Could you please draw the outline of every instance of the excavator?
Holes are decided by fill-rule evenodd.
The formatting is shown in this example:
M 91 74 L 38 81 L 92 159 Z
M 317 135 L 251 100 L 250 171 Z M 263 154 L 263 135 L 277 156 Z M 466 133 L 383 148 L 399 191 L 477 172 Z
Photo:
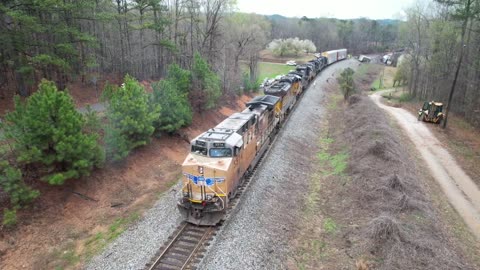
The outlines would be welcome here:
M 422 120 L 426 122 L 431 122 L 436 124 L 440 124 L 443 120 L 444 116 L 443 111 L 443 103 L 432 101 L 430 102 L 424 102 L 424 103 L 421 109 L 419 109 L 418 114 L 418 121 Z

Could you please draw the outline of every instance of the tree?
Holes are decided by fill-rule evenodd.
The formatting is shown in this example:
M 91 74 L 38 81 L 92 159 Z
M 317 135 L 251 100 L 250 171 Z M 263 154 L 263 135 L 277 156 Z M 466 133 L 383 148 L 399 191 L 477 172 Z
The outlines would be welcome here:
M 171 82 L 175 84 L 176 87 L 179 92 L 184 94 L 188 94 L 191 88 L 191 83 L 192 85 L 191 78 L 192 74 L 189 70 L 183 69 L 178 65 L 176 64 L 171 64 L 169 67 L 166 79 L 171 81 Z
M 350 68 L 347 68 L 343 70 L 338 79 L 339 84 L 342 91 L 344 95 L 344 100 L 348 100 L 347 99 L 354 91 L 354 87 L 355 87 L 353 78 L 354 70 Z
M 8 194 L 10 198 L 10 202 L 13 208 L 16 209 L 31 202 L 40 195 L 39 191 L 31 188 L 27 186 L 24 182 L 22 178 L 22 174 L 20 170 L 9 165 L 7 161 L 0 161 L 0 186 L 4 192 Z
M 171 133 L 182 127 L 190 124 L 192 120 L 192 112 L 191 107 L 188 101 L 187 94 L 179 90 L 173 79 L 166 79 L 152 85 L 154 91 L 152 103 L 160 105 L 161 109 L 158 119 L 154 121 L 154 125 L 157 130 Z
M 22 164 L 34 166 L 40 165 L 44 175 L 42 179 L 53 185 L 63 184 L 65 180 L 75 178 L 89 174 L 93 167 L 99 166 L 102 162 L 102 151 L 97 142 L 98 134 L 88 134 L 83 131 L 85 121 L 82 115 L 76 111 L 71 96 L 65 91 L 58 91 L 54 83 L 44 80 L 40 83 L 38 92 L 34 93 L 25 103 L 20 102 L 17 96 L 14 111 L 6 115 L 5 136 L 14 142 L 14 147 L 17 154 L 17 161 Z
M 153 122 L 159 118 L 160 106 L 149 102 L 149 97 L 140 83 L 130 76 L 126 74 L 123 85 L 112 91 L 107 110 L 108 125 L 106 131 L 107 156 L 115 160 L 119 160 L 125 158 L 130 152 L 134 148 L 145 145 L 149 142 L 150 138 L 154 131 Z
M 469 20 L 476 16 L 480 13 L 479 10 L 474 10 L 474 0 L 435 0 L 438 2 L 445 5 L 454 7 L 453 15 L 452 13 L 454 19 L 461 21 L 460 49 L 459 55 L 455 71 L 455 73 L 450 90 L 446 107 L 445 118 L 444 118 L 442 127 L 446 129 L 447 122 L 452 100 L 461 66 L 466 45 L 465 44 L 465 36 Z
M 192 68 L 192 84 L 191 99 L 193 104 L 195 104 L 199 111 L 215 108 L 217 102 L 221 95 L 220 79 L 219 79 L 218 75 L 213 72 L 208 64 L 201 56 L 197 51 L 194 55 L 194 60 Z

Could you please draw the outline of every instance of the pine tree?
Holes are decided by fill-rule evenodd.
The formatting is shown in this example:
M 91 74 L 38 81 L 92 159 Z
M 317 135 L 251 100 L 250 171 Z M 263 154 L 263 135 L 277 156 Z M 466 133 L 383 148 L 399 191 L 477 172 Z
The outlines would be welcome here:
M 340 88 L 341 88 L 344 95 L 344 99 L 347 100 L 347 99 L 354 91 L 354 87 L 355 89 L 353 74 L 354 74 L 354 70 L 350 68 L 347 68 L 343 70 L 338 79 L 338 81 L 340 84 Z
M 198 108 L 200 110 L 205 110 L 210 109 L 215 107 L 221 95 L 221 83 L 218 75 L 211 70 L 207 62 L 201 56 L 197 51 L 194 56 L 194 60 L 192 68 L 192 84 L 193 88 L 191 94 L 191 98 L 194 103 Z
M 5 193 L 7 193 L 10 198 L 10 202 L 14 209 L 18 208 L 29 203 L 40 195 L 39 191 L 33 189 L 27 186 L 24 182 L 22 178 L 22 174 L 20 170 L 9 165 L 7 161 L 0 161 L 0 186 Z
M 93 167 L 98 166 L 102 163 L 103 153 L 97 142 L 98 135 L 83 133 L 84 118 L 75 108 L 71 96 L 65 91 L 58 91 L 54 83 L 43 79 L 39 86 L 39 90 L 23 103 L 17 97 L 15 103 L 15 111 L 6 114 L 5 136 L 14 142 L 14 147 L 17 154 L 17 160 L 20 164 L 33 165 L 42 169 L 44 175 L 42 179 L 53 185 L 63 184 L 65 180 L 75 178 L 89 174 Z
M 124 84 L 112 91 L 107 110 L 107 116 L 109 123 L 106 133 L 107 155 L 114 160 L 119 160 L 125 158 L 129 153 L 133 149 L 140 146 L 145 145 L 149 142 L 150 138 L 154 131 L 153 122 L 159 118 L 160 110 L 160 105 L 149 102 L 149 96 L 139 82 L 127 75 L 124 80 Z
M 178 87 L 174 80 L 170 79 L 166 79 L 152 85 L 154 91 L 153 94 L 153 98 L 152 102 L 161 106 L 161 111 L 158 118 L 154 124 L 156 129 L 160 131 L 173 132 L 179 129 L 179 128 L 190 124 L 192 120 L 192 111 L 188 101 L 187 94 L 182 92 Z

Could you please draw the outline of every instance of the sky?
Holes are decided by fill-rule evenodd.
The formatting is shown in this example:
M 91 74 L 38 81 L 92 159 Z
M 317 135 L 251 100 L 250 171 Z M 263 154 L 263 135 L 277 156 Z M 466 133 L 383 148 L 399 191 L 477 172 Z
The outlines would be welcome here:
M 416 0 L 237 0 L 238 11 L 243 12 L 267 15 L 278 14 L 289 17 L 301 17 L 306 16 L 310 18 L 323 17 L 328 17 L 342 19 L 348 19 L 364 17 L 372 19 L 402 19 L 404 9 L 410 7 Z

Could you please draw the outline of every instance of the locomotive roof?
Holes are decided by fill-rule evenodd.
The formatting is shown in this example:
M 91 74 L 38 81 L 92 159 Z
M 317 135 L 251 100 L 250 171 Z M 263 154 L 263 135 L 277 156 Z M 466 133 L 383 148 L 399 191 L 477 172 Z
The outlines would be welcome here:
M 303 78 L 305 76 L 304 71 L 294 71 L 287 73 L 289 74 L 299 76 L 301 78 Z
M 293 83 L 299 80 L 301 80 L 301 77 L 299 75 L 290 73 L 286 75 L 281 78 L 280 82 L 284 82 Z
M 287 92 L 290 89 L 291 85 L 291 84 L 287 82 L 277 82 L 272 85 L 264 90 L 265 94 L 275 94 L 283 92 Z
M 267 107 L 269 109 L 271 109 L 279 102 L 280 98 L 275 96 L 267 95 L 263 95 L 265 96 L 257 96 L 255 97 L 247 103 L 246 104 L 249 109 L 252 110 L 257 107 L 261 105 L 263 105 Z
M 234 113 L 216 126 L 213 130 L 219 129 L 232 130 L 236 131 L 240 129 L 243 125 L 251 119 L 252 115 L 251 113 Z

